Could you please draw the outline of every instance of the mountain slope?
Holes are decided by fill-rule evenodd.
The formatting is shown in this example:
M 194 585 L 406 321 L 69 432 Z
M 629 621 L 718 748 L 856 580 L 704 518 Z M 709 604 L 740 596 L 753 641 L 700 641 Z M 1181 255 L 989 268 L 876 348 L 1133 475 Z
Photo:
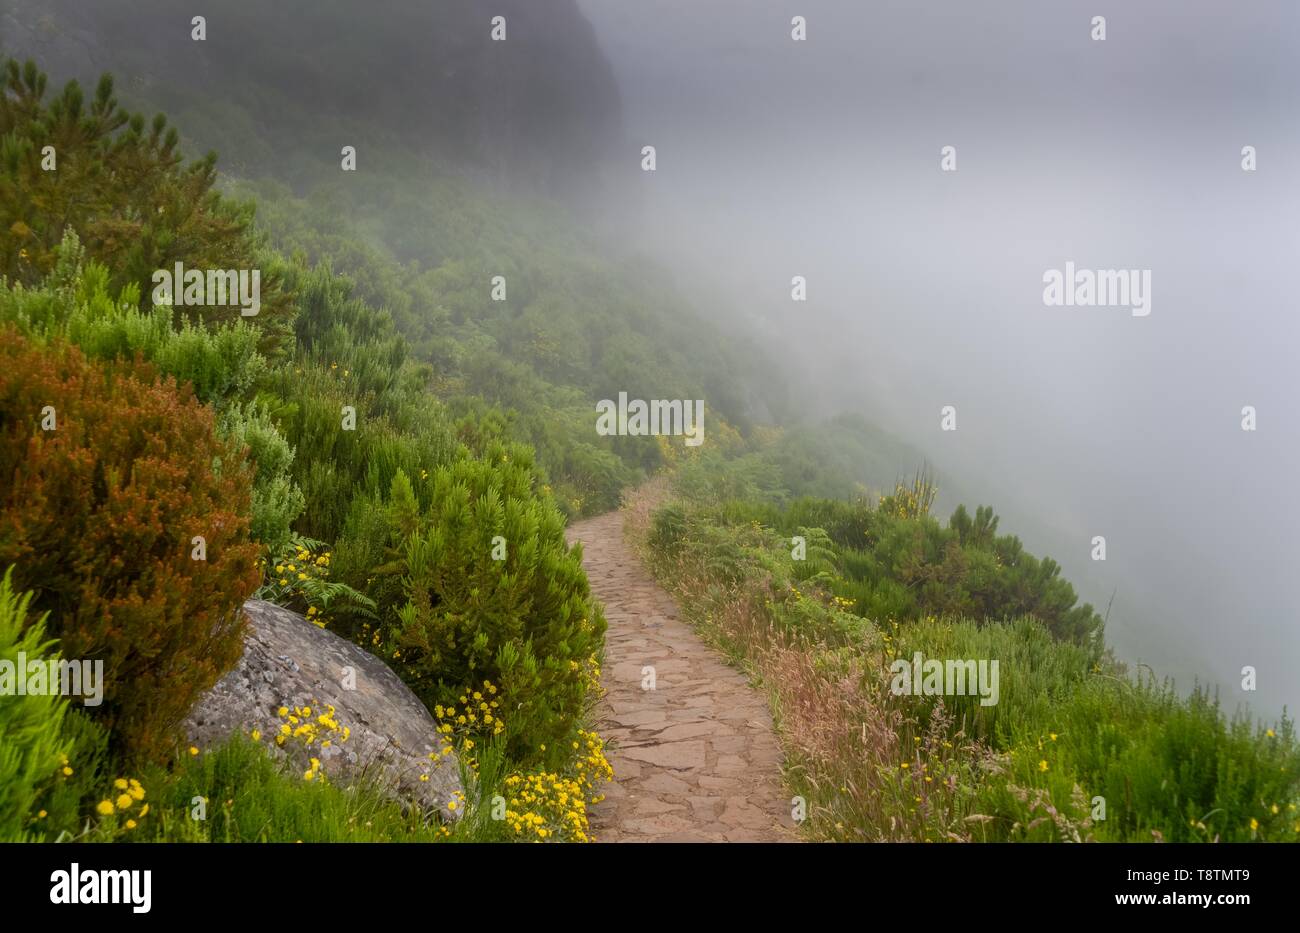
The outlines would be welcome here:
M 222 0 L 188 11 L 164 0 L 104 0 L 90 5 L 72 0 L 3 0 L 0 4 L 0 51 L 17 58 L 34 57 L 48 73 L 92 85 L 103 71 L 116 74 L 124 104 L 165 110 L 186 131 L 192 149 L 221 151 L 226 170 L 240 174 L 265 172 L 300 181 L 312 168 L 337 167 L 340 146 L 356 145 L 366 169 L 379 169 L 374 146 L 393 141 L 476 169 L 494 183 L 523 184 L 551 194 L 572 194 L 588 187 L 599 154 L 620 137 L 618 96 L 611 72 L 574 0 L 503 0 L 488 9 L 470 0 L 402 1 L 384 4 L 380 16 L 370 7 L 341 0 L 285 0 L 270 7 L 259 0 Z M 491 41 L 491 19 L 498 14 L 507 18 L 506 42 Z M 191 21 L 196 13 L 205 16 L 206 39 L 195 41 Z

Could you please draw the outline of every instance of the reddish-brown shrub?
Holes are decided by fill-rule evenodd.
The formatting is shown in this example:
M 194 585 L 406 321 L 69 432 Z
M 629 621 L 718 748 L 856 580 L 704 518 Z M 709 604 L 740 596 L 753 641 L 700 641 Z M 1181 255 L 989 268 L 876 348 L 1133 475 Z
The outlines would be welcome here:
M 32 619 L 49 610 L 48 634 L 58 637 L 63 658 L 104 660 L 103 705 L 89 710 L 112 728 L 116 746 L 129 753 L 160 754 L 173 742 L 173 731 L 196 697 L 240 658 L 243 622 L 239 607 L 258 583 L 258 548 L 248 537 L 251 477 L 243 452 L 232 450 L 214 435 L 214 414 L 194 398 L 188 385 L 179 387 L 142 362 L 103 364 L 88 361 L 74 346 L 32 344 L 10 328 L 0 330 L 0 568 L 15 565 L 15 588 L 35 592 Z M 194 535 L 206 540 L 206 560 L 194 560 Z M 42 428 L 48 405 L 53 408 L 54 430 Z

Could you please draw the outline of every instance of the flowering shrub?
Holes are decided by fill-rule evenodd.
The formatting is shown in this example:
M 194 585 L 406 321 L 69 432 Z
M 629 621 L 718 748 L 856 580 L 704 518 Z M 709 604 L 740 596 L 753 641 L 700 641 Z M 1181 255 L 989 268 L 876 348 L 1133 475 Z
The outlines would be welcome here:
M 483 680 L 482 689 L 469 689 L 462 691 L 459 699 L 461 706 L 436 704 L 433 711 L 438 727 L 438 737 L 440 744 L 440 754 L 447 756 L 454 748 L 462 752 L 462 757 L 468 758 L 465 753 L 474 751 L 476 737 L 494 737 L 502 735 L 506 730 L 506 724 L 500 713 L 499 689 L 488 680 Z
M 588 678 L 584 665 L 600 647 L 606 623 L 600 609 L 591 597 L 578 549 L 566 546 L 560 513 L 536 498 L 533 488 L 536 477 L 528 448 L 494 445 L 483 460 L 463 460 L 434 472 L 428 479 L 430 506 L 423 510 L 405 473 L 396 475 L 388 505 L 391 546 L 397 557 L 382 572 L 400 576 L 408 601 L 390 619 L 382 641 L 392 644 L 392 667 L 428 707 L 464 705 L 462 685 L 491 681 L 509 697 L 507 753 L 517 761 L 538 760 L 540 746 L 570 741 L 587 697 Z
M 374 601 L 346 584 L 329 581 L 331 553 L 321 542 L 295 535 L 275 560 L 266 562 L 266 581 L 254 596 L 297 611 L 318 627 L 325 628 L 329 620 L 326 613 L 333 606 L 336 612 L 347 615 L 374 618 Z
M 586 808 L 604 798 L 595 792 L 600 784 L 613 778 L 613 770 L 604 754 L 602 739 L 594 732 L 577 729 L 575 738 L 561 747 L 538 746 L 540 756 L 565 762 L 558 770 L 526 770 L 503 773 L 492 795 L 504 800 L 504 811 L 494 813 L 491 819 L 503 821 L 508 833 L 506 838 L 527 841 L 591 841 Z M 480 689 L 467 688 L 458 695 L 459 705 L 436 704 L 434 710 L 440 747 L 429 755 L 432 760 L 456 752 L 460 761 L 476 779 L 480 777 L 479 751 L 487 747 L 499 751 L 500 741 L 510 730 L 500 711 L 510 705 L 493 682 L 484 679 Z M 463 793 L 447 804 L 454 811 L 466 805 Z M 480 806 L 500 805 L 484 797 Z
M 533 838 L 537 841 L 595 841 L 590 835 L 587 807 L 604 799 L 594 791 L 600 782 L 612 780 L 613 771 L 603 752 L 603 742 L 596 733 L 580 730 L 572 746 L 576 758 L 569 774 L 542 771 L 510 774 L 505 779 L 505 824 L 518 837 Z
M 124 751 L 161 754 L 196 697 L 236 662 L 242 650 L 240 606 L 256 585 L 258 546 L 249 539 L 249 472 L 241 456 L 215 436 L 213 416 L 190 392 L 141 363 L 92 364 L 76 349 L 56 341 L 38 348 L 11 328 L 0 331 L 0 565 L 15 564 L 15 586 L 33 591 L 32 611 L 48 612 L 47 633 L 58 638 L 63 657 L 103 660 L 104 699 L 94 712 Z
M 143 800 L 147 794 L 140 782 L 134 778 L 118 777 L 107 794 L 96 806 L 95 811 L 99 818 L 95 833 L 100 838 L 111 838 L 135 830 L 142 819 L 148 815 L 151 806 Z

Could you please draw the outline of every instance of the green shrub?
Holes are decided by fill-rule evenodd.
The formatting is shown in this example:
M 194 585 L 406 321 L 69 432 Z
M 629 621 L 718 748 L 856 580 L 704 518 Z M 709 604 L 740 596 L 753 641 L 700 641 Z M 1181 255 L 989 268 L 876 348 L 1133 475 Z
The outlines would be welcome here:
M 117 748 L 148 753 L 162 753 L 193 701 L 238 659 L 242 649 L 240 605 L 256 586 L 258 546 L 247 537 L 251 477 L 240 453 L 216 436 L 212 412 L 171 379 L 161 379 L 147 363 L 95 364 L 65 343 L 34 346 L 10 327 L 0 331 L 0 564 L 16 564 L 15 584 L 34 592 L 33 609 L 49 614 L 48 627 L 66 658 L 103 659 L 105 690 L 95 716 L 112 728 Z M 205 538 L 206 559 L 195 559 L 195 535 Z
M 990 507 L 980 507 L 972 520 L 964 507 L 958 507 L 946 527 L 928 514 L 938 490 L 923 471 L 871 505 L 863 497 L 851 502 L 797 499 L 781 510 L 768 501 L 737 500 L 718 505 L 705 495 L 700 510 L 702 517 L 725 526 L 757 521 L 789 536 L 820 527 L 839 551 L 837 563 L 842 570 L 828 586 L 836 595 L 852 601 L 855 612 L 876 621 L 907 620 L 940 614 L 992 621 L 1032 615 L 1059 640 L 1077 643 L 1100 655 L 1103 621 L 1090 604 L 1079 605 L 1076 592 L 1053 560 L 1028 554 L 1016 536 L 996 534 L 998 519 Z
M 648 542 L 653 552 L 670 555 L 680 547 L 687 537 L 690 530 L 686 512 L 682 507 L 671 504 L 655 510 L 653 515 L 649 533 Z
M 305 504 L 294 530 L 326 542 L 337 540 L 349 519 L 354 499 L 384 496 L 398 470 L 414 477 L 451 461 L 459 447 L 453 436 L 451 423 L 439 404 L 420 388 L 417 374 L 409 367 L 403 370 L 399 388 L 381 398 L 361 393 L 347 364 L 320 366 L 304 360 L 292 368 L 285 367 L 272 374 L 263 400 L 278 427 L 295 451 L 291 476 L 304 495 Z M 346 405 L 355 411 L 355 427 L 344 428 L 343 413 Z
M 612 452 L 580 441 L 569 443 L 563 455 L 557 458 L 555 495 L 559 503 L 569 508 L 570 514 L 596 514 L 618 508 L 622 490 L 631 486 L 636 474 Z
M 232 404 L 222 412 L 218 424 L 219 433 L 238 449 L 246 448 L 256 466 L 256 473 L 252 488 L 250 534 L 273 556 L 288 546 L 292 534 L 291 525 L 304 509 L 305 497 L 301 489 L 292 481 L 290 473 L 295 452 L 274 424 L 266 410 L 254 402 L 247 405 Z
M 463 690 L 490 681 L 502 690 L 510 753 L 515 761 L 565 760 L 561 744 L 571 741 L 584 707 L 605 628 L 603 614 L 592 599 L 581 566 L 581 549 L 566 546 L 561 514 L 536 498 L 530 450 L 496 445 L 484 460 L 462 460 L 429 476 L 430 506 L 421 510 L 409 479 L 398 473 L 388 502 L 393 524 L 392 539 L 407 601 L 389 621 L 391 638 L 397 647 L 394 663 L 400 675 L 431 708 L 439 704 L 460 705 Z
M 17 285 L 0 292 L 0 318 L 17 324 L 24 332 L 45 338 L 62 337 L 77 345 L 88 356 L 102 359 L 134 359 L 138 354 L 181 382 L 190 382 L 198 399 L 216 405 L 249 392 L 265 373 L 267 364 L 257 347 L 262 335 L 242 319 L 206 328 L 182 319 L 174 328 L 172 308 L 167 304 L 141 311 L 139 287 L 133 282 L 113 293 L 108 267 L 88 257 L 74 230 L 68 229 L 55 251 L 55 264 L 49 275 L 36 287 Z
M 223 199 L 216 191 L 215 153 L 185 167 L 178 149 L 179 135 L 160 113 L 147 123 L 143 115 L 130 115 L 117 105 L 110 75 L 103 75 L 90 99 L 75 80 L 47 102 L 45 98 L 47 79 L 32 62 L 8 61 L 0 78 L 0 218 L 0 276 L 29 285 L 40 282 L 56 264 L 58 247 L 70 227 L 87 246 L 91 256 L 110 269 L 115 291 L 131 285 L 137 298 L 151 289 L 151 274 L 181 261 L 189 268 L 252 269 L 267 265 L 251 230 L 252 208 Z M 278 329 L 289 311 L 289 297 L 281 290 L 275 269 L 262 269 L 262 309 L 257 322 L 264 332 Z M 228 321 L 241 315 L 235 307 L 208 307 L 189 315 L 209 321 Z M 58 171 L 47 171 L 42 164 L 42 148 L 48 144 L 57 150 Z
M 786 497 L 779 470 L 762 457 L 754 455 L 729 459 L 714 451 L 703 451 L 698 455 L 685 461 L 674 476 L 674 488 L 685 500 L 698 504 L 712 504 L 732 502 L 739 500 L 782 502 Z
M 0 699 L 0 842 L 23 841 L 39 835 L 41 819 L 35 806 L 66 760 L 68 743 L 61 733 L 67 702 L 56 693 L 16 695 L 11 682 Z M 0 660 L 14 666 L 13 677 L 25 677 L 25 667 L 19 667 L 21 653 L 26 663 L 55 657 L 49 642 L 44 641 L 44 616 L 29 620 L 31 593 L 17 594 L 12 586 L 12 568 L 8 568 L 0 582 Z

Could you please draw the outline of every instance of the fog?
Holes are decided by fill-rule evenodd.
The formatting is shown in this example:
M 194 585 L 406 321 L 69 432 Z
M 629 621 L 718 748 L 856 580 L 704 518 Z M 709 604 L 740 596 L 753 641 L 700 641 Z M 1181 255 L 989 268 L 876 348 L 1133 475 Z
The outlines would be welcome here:
M 1149 664 L 1187 689 L 1194 679 L 1218 684 L 1226 709 L 1246 702 L 1261 715 L 1300 705 L 1293 530 L 1300 522 L 1294 362 L 1298 339 L 1293 282 L 1300 212 L 1300 8 L 1287 2 L 1011 3 L 728 0 L 580 0 L 618 80 L 627 140 L 622 159 L 607 167 L 617 192 L 608 209 L 630 244 L 665 261 L 706 311 L 729 316 L 777 351 L 810 416 L 859 411 L 921 448 L 965 500 L 994 504 L 1007 531 L 1060 561 L 1083 598 L 1109 614 L 1106 637 L 1121 658 Z M 1069 262 L 1082 269 L 1151 270 L 1150 314 L 1136 317 L 1123 307 L 1045 307 L 1043 273 Z M 807 17 L 807 42 L 790 40 L 793 15 Z M 657 171 L 640 171 L 643 145 L 657 147 Z M 1258 669 L 1258 692 L 1241 690 L 1242 667 Z M 789 297 L 794 275 L 807 277 L 808 301 Z M 957 171 L 939 170 L 943 146 L 956 147 Z M 1258 171 L 1242 171 L 1242 146 L 1256 147 Z M 952 405 L 958 430 L 940 431 L 940 410 Z M 1242 407 L 1257 409 L 1258 430 L 1242 431 Z M 1091 560 L 1092 538 L 1106 537 L 1106 561 Z M 1106 41 L 1090 38 L 1095 15 L 1106 16 Z
M 1149 0 L 1145 3 L 874 0 L 579 0 L 605 61 L 587 55 L 586 29 L 569 4 L 502 0 L 519 54 L 506 69 L 479 49 L 488 11 L 470 1 L 397 4 L 375 19 L 343 2 L 322 5 L 325 24 L 356 16 L 348 53 L 324 54 L 306 2 L 262 22 L 251 3 L 221 3 L 211 42 L 197 46 L 153 4 L 0 1 L 0 43 L 40 58 L 59 78 L 117 69 L 124 98 L 173 112 L 193 150 L 220 148 L 223 172 L 254 174 L 266 165 L 297 183 L 299 160 L 334 170 L 339 135 L 393 129 L 427 156 L 497 153 L 489 180 L 586 172 L 586 157 L 618 123 L 625 137 L 577 203 L 597 203 L 607 242 L 667 267 L 698 310 L 768 350 L 808 420 L 857 411 L 920 449 L 942 478 L 941 518 L 958 502 L 991 504 L 1031 551 L 1058 559 L 1084 599 L 1108 614 L 1107 639 L 1122 659 L 1149 664 L 1187 689 L 1194 680 L 1216 683 L 1229 710 L 1247 701 L 1262 715 L 1300 706 L 1300 644 L 1292 572 L 1300 507 L 1294 355 L 1300 339 L 1291 274 L 1300 250 L 1300 9 L 1291 0 Z M 1124 307 L 1046 307 L 1043 274 L 1070 264 L 1088 270 L 1150 270 L 1150 314 L 1137 317 Z M 219 103 L 193 117 L 182 91 L 193 87 Z M 807 302 L 791 301 L 791 277 L 807 278 Z M 791 41 L 791 17 L 806 17 L 807 41 Z M 1258 670 L 1258 691 L 1240 689 L 1244 666 Z M 644 145 L 656 147 L 656 172 L 640 170 Z M 1242 431 L 1242 407 L 1257 409 L 1257 431 Z M 1242 147 L 1256 149 L 1258 170 L 1242 171 Z M 955 147 L 956 171 L 941 171 L 941 149 Z M 956 409 L 956 431 L 940 430 L 944 406 Z M 1105 536 L 1106 561 L 1091 560 L 1094 536 Z M 1093 40 L 1093 16 L 1106 17 L 1106 40 Z

